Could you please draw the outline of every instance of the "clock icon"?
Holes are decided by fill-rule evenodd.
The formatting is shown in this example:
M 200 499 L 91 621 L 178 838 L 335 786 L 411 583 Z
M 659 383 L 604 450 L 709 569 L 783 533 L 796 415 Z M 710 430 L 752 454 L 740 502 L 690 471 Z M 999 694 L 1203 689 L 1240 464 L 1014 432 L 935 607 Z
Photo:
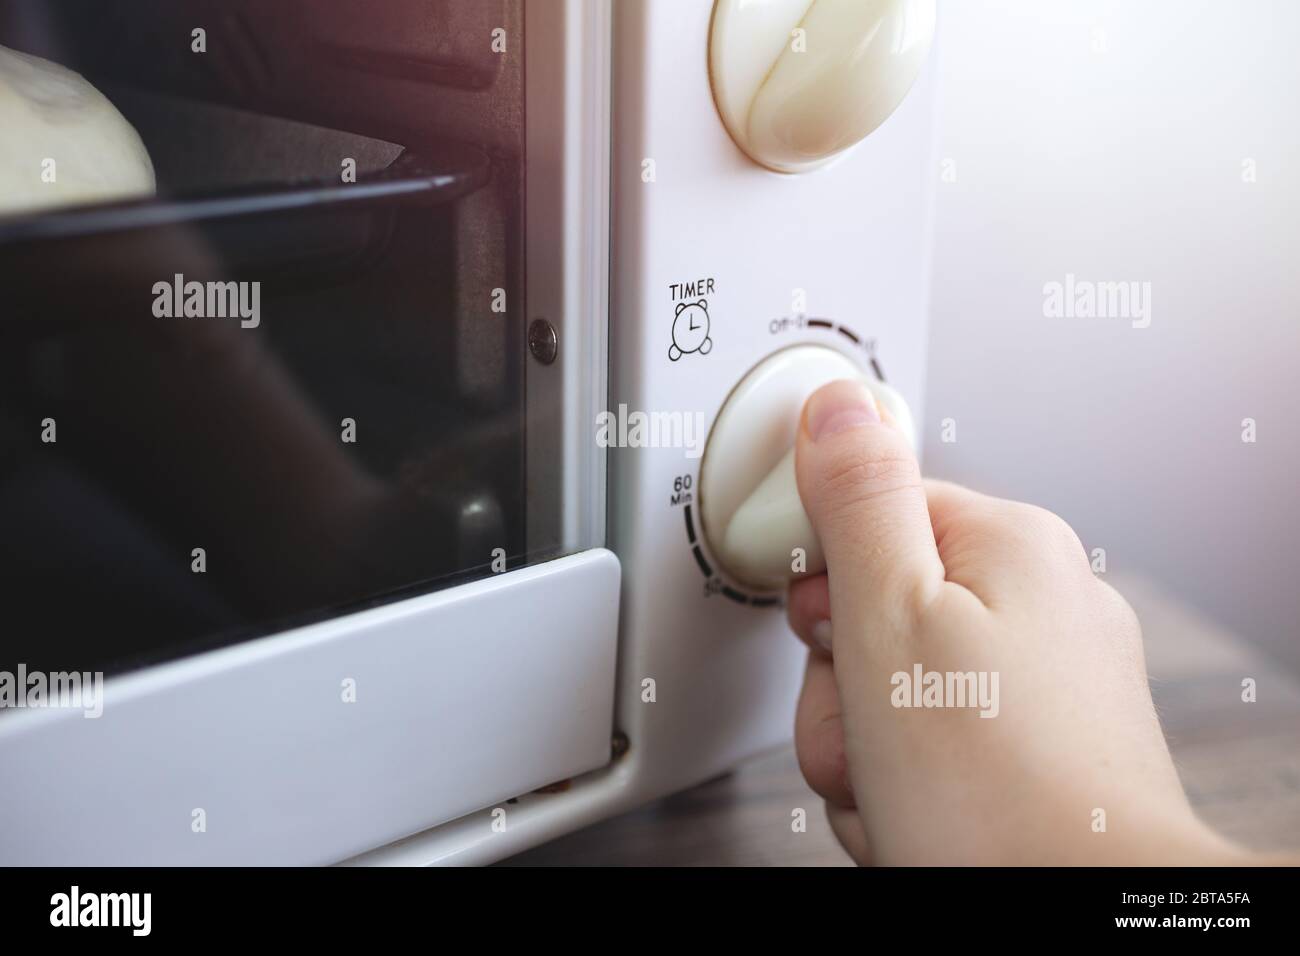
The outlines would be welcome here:
M 697 352 L 702 355 L 706 355 L 711 351 L 712 341 L 709 335 L 710 327 L 707 300 L 691 303 L 679 303 L 676 308 L 672 331 L 672 344 L 669 350 L 669 360 L 676 362 L 684 355 Z

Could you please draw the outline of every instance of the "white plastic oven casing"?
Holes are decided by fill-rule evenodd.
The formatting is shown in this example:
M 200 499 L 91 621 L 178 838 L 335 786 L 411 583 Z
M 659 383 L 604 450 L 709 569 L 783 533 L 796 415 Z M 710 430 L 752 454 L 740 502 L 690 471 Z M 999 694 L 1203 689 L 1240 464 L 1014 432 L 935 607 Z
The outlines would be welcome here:
M 38 863 L 480 863 L 500 859 L 656 797 L 698 783 L 790 738 L 804 658 L 778 606 L 753 606 L 724 595 L 715 561 L 707 579 L 687 537 L 686 504 L 672 500 L 679 478 L 698 482 L 700 461 L 679 448 L 624 448 L 608 453 L 607 550 L 595 550 L 110 681 L 101 722 L 52 711 L 8 716 L 0 725 L 7 780 L 0 793 L 0 861 Z M 564 460 L 564 539 L 588 539 L 606 502 L 591 410 L 601 408 L 704 414 L 706 428 L 742 374 L 774 350 L 803 341 L 827 344 L 866 366 L 873 355 L 921 421 L 930 209 L 933 63 L 895 114 L 857 148 L 815 172 L 790 177 L 758 167 L 731 142 L 713 104 L 707 68 L 711 4 L 705 0 L 528 0 L 529 307 L 558 325 L 562 361 L 529 379 L 529 394 L 562 401 L 561 447 L 528 448 Z M 713 348 L 672 359 L 673 285 L 704 280 Z M 340 713 L 336 679 L 358 669 L 380 696 L 369 709 Z M 192 833 L 190 810 L 219 795 L 201 838 Z M 569 776 L 568 788 L 532 789 Z

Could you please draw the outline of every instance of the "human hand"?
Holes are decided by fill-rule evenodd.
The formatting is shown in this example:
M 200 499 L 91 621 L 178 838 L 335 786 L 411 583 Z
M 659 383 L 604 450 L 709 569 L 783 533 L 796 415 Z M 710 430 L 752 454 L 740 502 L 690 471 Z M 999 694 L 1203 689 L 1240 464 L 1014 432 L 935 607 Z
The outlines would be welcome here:
M 812 788 L 825 798 L 832 827 L 855 861 L 893 864 L 1104 864 L 1237 862 L 1238 851 L 1200 822 L 1186 800 L 1149 695 L 1138 619 L 1122 596 L 1094 576 L 1078 538 L 1062 519 L 1038 507 L 989 497 L 949 483 L 922 480 L 916 459 L 900 431 L 880 416 L 865 386 L 845 380 L 819 389 L 805 407 L 796 449 L 799 491 L 827 558 L 828 573 L 792 584 L 788 604 L 791 627 L 812 648 L 796 720 L 796 745 L 802 770 Z

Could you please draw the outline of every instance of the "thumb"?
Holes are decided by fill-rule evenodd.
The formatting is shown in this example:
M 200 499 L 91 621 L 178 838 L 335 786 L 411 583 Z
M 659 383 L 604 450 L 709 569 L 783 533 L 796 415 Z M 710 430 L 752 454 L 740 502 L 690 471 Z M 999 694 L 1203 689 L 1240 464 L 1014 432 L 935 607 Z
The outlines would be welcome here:
M 800 496 L 822 546 L 828 568 L 833 634 L 890 635 L 908 628 L 915 612 L 929 603 L 946 576 L 936 546 L 918 462 L 903 433 L 889 420 L 883 421 L 871 392 L 862 381 L 843 380 L 824 385 L 806 402 L 797 441 L 796 472 Z

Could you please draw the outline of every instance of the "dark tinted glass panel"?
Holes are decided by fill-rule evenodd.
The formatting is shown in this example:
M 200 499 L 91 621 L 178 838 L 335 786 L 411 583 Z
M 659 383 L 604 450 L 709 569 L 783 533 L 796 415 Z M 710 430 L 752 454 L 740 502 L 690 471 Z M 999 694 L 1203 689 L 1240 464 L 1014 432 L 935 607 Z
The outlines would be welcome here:
M 0 0 L 0 102 L 15 160 L 0 167 L 0 583 L 6 625 L 0 637 L 0 669 L 126 669 L 489 573 L 493 555 L 545 554 L 547 542 L 526 542 L 524 322 L 494 305 L 523 300 L 523 173 L 522 12 L 506 1 L 134 0 L 122 3 Z M 506 28 L 517 56 L 492 53 L 491 35 Z

